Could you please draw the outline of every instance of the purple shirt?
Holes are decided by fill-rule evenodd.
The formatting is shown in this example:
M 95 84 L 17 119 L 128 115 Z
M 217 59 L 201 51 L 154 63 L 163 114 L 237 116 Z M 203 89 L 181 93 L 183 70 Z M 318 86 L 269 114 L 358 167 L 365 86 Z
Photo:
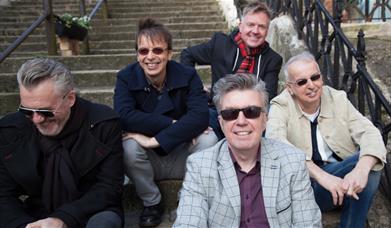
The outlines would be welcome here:
M 241 170 L 241 168 L 234 157 L 231 152 L 231 157 L 233 161 L 239 184 L 241 200 L 241 213 L 240 228 L 250 228 L 254 227 L 261 228 L 269 228 L 269 226 L 265 209 L 262 190 L 261 182 L 260 169 L 260 163 L 258 158 L 255 166 L 247 173 Z

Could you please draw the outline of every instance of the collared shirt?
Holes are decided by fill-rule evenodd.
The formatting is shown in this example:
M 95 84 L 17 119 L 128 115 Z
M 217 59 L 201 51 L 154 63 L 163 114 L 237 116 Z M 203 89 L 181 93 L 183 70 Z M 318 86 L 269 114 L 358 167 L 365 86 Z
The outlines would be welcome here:
M 235 169 L 238 180 L 240 190 L 241 206 L 241 212 L 240 227 L 245 228 L 249 227 L 268 228 L 269 226 L 265 209 L 263 197 L 261 180 L 260 171 L 260 159 L 259 152 L 257 156 L 258 158 L 255 166 L 247 173 L 243 171 L 233 155 L 230 151 L 231 158 L 234 164 Z

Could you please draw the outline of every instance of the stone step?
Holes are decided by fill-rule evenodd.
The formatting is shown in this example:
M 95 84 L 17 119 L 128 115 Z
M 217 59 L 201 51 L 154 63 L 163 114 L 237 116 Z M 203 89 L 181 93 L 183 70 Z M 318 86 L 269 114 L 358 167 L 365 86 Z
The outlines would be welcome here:
M 210 12 L 206 12 L 209 14 L 205 15 L 201 14 L 196 14 L 193 12 L 188 14 L 182 15 L 179 12 L 173 15 L 162 13 L 158 15 L 151 15 L 153 16 L 160 21 L 164 20 L 170 22 L 178 22 L 182 21 L 186 22 L 199 21 L 220 21 L 224 18 L 223 17 L 221 13 L 216 14 L 216 12 L 212 13 Z M 3 18 L 2 19 L 0 15 L 0 21 L 1 19 L 2 23 L 6 22 L 6 24 L 14 23 L 18 23 L 31 22 L 27 24 L 30 24 L 38 18 L 38 16 L 27 16 L 7 18 Z M 138 14 L 133 17 L 125 17 L 119 18 L 127 21 L 127 23 L 131 23 L 131 21 L 137 21 L 142 18 L 143 18 L 148 14 Z M 98 19 L 100 18 L 93 18 L 93 20 Z M 200 18 L 199 15 L 204 15 Z M 197 20 L 197 18 L 201 19 L 202 20 Z M 114 19 L 117 20 L 119 19 Z
M 213 5 L 200 5 L 194 6 L 190 8 L 187 6 L 167 5 L 155 7 L 156 6 L 145 6 L 143 5 L 138 7 L 132 6 L 110 6 L 110 12 L 113 13 L 136 12 L 154 12 L 171 11 L 175 10 L 183 12 L 195 11 L 206 10 L 214 10 L 219 11 L 220 9 L 217 3 Z M 4 15 L 8 14 L 11 15 L 22 15 L 34 12 L 40 13 L 43 12 L 43 8 L 39 8 L 35 6 L 33 7 L 22 7 L 24 8 L 9 7 L 2 10 L 0 6 L 0 12 Z M 58 8 L 55 4 L 53 7 L 53 12 L 56 14 L 61 15 L 65 13 L 69 13 L 76 16 L 79 15 L 80 11 L 79 6 L 67 7 L 64 11 L 64 7 L 60 6 Z M 85 8 L 87 13 L 92 12 L 93 6 Z M 99 14 L 103 11 L 98 11 Z
M 224 20 L 222 16 L 214 16 L 204 17 L 190 16 L 192 17 L 184 16 L 179 16 L 181 17 L 171 18 L 159 18 L 158 20 L 162 23 L 167 24 L 172 23 L 176 23 L 199 22 L 211 22 L 215 21 L 220 22 Z M 105 20 L 96 18 L 93 18 L 92 23 L 93 28 L 96 24 L 105 25 L 127 25 L 132 24 L 136 25 L 140 19 L 136 18 L 129 18 L 109 19 Z M 19 21 L 15 22 L 5 21 L 0 21 L 0 28 L 11 27 L 21 27 L 26 28 L 32 24 L 32 21 Z
M 127 40 L 123 40 L 115 41 L 117 40 L 103 41 L 90 41 L 89 43 L 91 52 L 102 49 L 135 49 L 135 43 L 134 38 L 130 38 Z M 47 48 L 46 43 L 44 38 L 42 42 L 32 43 L 26 42 L 21 44 L 21 46 L 16 49 L 14 53 L 19 53 L 23 54 L 23 52 L 29 53 L 30 52 L 44 52 Z M 205 42 L 211 38 L 209 37 L 205 37 L 201 38 L 181 39 L 173 39 L 173 45 L 174 49 L 179 49 L 176 47 L 186 47 L 191 46 Z M 0 45 L 0 50 L 4 50 L 8 45 Z M 36 53 L 34 56 L 43 56 Z M 1 68 L 1 63 L 0 66 Z
M 92 101 L 112 106 L 112 101 L 116 78 L 116 72 L 126 66 L 126 64 L 116 70 L 78 70 L 71 71 L 75 78 L 75 82 L 81 96 Z M 16 79 L 16 74 L 12 73 L 4 74 L 6 73 L 0 73 L 0 79 L 2 83 L 0 85 L 0 106 L 0 117 L 7 113 L 16 111 L 20 102 L 19 100 L 18 87 Z M 197 71 L 205 86 L 210 87 L 211 78 L 210 67 L 197 67 Z
M 133 40 L 135 36 L 135 32 L 118 32 L 114 33 L 89 33 L 89 40 L 93 41 L 116 40 Z M 210 37 L 214 34 L 216 30 L 212 29 L 213 30 L 170 30 L 172 36 L 180 39 L 191 38 L 197 38 Z M 46 39 L 46 35 L 30 35 L 25 41 L 30 43 L 41 42 Z M 15 36 L 10 36 L 6 35 L 0 37 L 0 43 L 9 43 L 13 42 L 16 38 Z
M 95 87 L 114 87 L 115 85 L 116 75 L 120 68 L 115 70 L 107 69 L 109 70 L 73 70 L 72 73 L 74 75 L 75 83 L 78 87 L 82 88 Z M 13 93 L 18 91 L 18 87 L 15 73 L 0 73 L 0 81 L 1 79 L 0 89 L 3 93 L 7 92 L 9 93 Z M 202 80 L 206 84 L 211 84 L 210 67 L 208 66 L 197 66 L 197 71 Z
M 224 22 L 207 22 L 203 23 L 197 22 L 189 22 L 185 23 L 176 23 L 164 24 L 170 30 L 184 30 L 188 29 L 195 30 L 213 30 L 217 31 L 222 30 L 228 30 L 228 25 Z M 122 31 L 136 31 L 137 24 L 119 25 L 104 25 L 106 24 L 99 25 L 97 24 L 92 26 L 90 33 L 108 33 Z M 7 28 L 0 31 L 0 35 L 15 36 L 21 34 L 27 28 L 20 28 L 10 27 L 12 28 Z M 44 35 L 46 31 L 44 25 L 39 26 L 33 33 L 35 35 L 39 34 Z

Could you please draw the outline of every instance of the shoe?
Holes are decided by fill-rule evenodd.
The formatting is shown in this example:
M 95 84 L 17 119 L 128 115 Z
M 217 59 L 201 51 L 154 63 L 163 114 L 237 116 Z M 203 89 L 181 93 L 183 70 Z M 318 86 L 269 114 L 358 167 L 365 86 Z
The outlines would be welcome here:
M 159 204 L 147 207 L 144 207 L 144 208 L 140 216 L 140 220 L 139 225 L 141 227 L 155 227 L 159 225 L 162 221 L 162 217 L 164 210 L 160 202 Z

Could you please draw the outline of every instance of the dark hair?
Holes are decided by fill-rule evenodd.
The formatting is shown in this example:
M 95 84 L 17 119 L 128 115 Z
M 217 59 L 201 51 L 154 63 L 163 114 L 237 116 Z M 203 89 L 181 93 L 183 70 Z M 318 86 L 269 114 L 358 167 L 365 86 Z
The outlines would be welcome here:
M 138 48 L 138 43 L 141 37 L 144 36 L 150 39 L 152 42 L 157 40 L 161 40 L 167 43 L 167 48 L 168 50 L 172 50 L 172 36 L 171 34 L 165 26 L 161 23 L 152 18 L 147 18 L 143 19 L 140 19 L 138 23 L 138 31 L 136 32 L 135 47 L 136 51 Z

